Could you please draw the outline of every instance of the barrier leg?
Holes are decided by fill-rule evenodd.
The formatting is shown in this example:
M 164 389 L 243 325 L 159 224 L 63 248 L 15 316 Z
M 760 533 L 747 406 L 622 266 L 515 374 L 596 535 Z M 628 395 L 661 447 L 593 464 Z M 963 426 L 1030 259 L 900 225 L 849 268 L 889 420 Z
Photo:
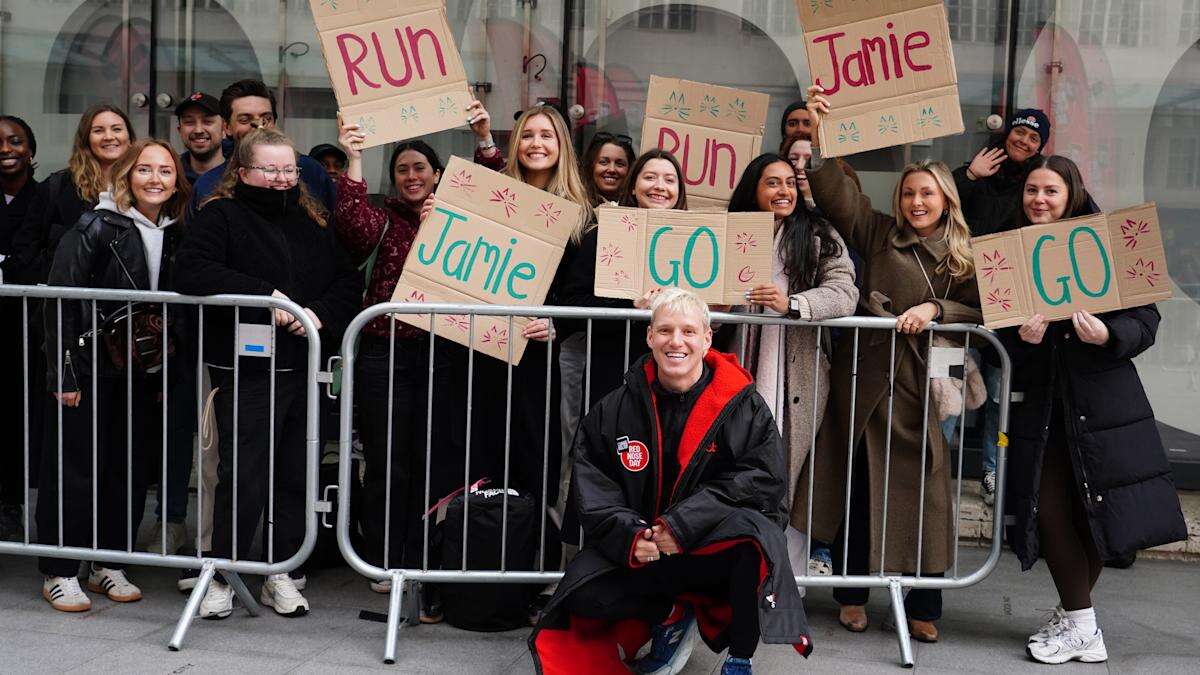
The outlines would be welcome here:
M 911 639 L 908 627 L 902 587 L 898 580 L 890 583 L 889 588 L 895 629 L 899 645 L 902 667 L 913 668 L 914 662 Z
M 197 582 L 191 593 L 171 639 L 168 644 L 169 651 L 180 651 L 186 633 L 197 613 L 201 602 L 215 574 L 215 567 L 213 561 L 207 561 L 203 565 Z
M 401 609 L 404 592 L 404 580 L 403 575 L 399 570 L 391 572 L 391 588 L 389 598 L 389 605 L 384 660 L 385 664 L 394 664 L 398 635 L 401 624 Z
M 236 572 L 224 571 L 223 575 L 225 579 L 240 600 L 242 605 L 251 616 L 258 616 L 260 612 L 260 608 L 258 603 L 248 589 L 244 582 Z

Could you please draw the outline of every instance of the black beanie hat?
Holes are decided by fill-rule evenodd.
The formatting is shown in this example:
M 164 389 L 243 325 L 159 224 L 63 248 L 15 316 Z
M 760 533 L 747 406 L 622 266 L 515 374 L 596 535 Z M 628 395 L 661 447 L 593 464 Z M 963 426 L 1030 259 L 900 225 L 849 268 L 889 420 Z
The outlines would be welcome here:
M 785 109 L 782 115 L 780 123 L 781 138 L 786 139 L 788 135 L 787 130 L 787 119 L 794 111 L 806 108 L 806 103 L 802 98 L 789 104 Z
M 1039 153 L 1049 140 L 1051 129 L 1051 123 L 1049 118 L 1042 110 L 1033 108 L 1020 109 L 1009 119 L 1005 134 L 1006 138 L 1014 127 L 1023 126 L 1038 132 L 1041 141 L 1038 149 Z

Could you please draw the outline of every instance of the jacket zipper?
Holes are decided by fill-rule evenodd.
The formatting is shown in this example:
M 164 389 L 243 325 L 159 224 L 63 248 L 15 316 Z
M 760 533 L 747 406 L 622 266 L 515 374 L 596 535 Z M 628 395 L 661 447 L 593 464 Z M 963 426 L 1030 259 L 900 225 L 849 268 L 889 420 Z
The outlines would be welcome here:
M 71 353 L 70 349 L 66 349 L 64 357 L 64 365 L 71 371 L 72 378 L 75 382 L 75 383 L 78 388 L 78 378 L 72 363 Z
M 701 455 L 706 456 L 710 454 L 705 449 L 707 445 L 714 443 L 715 429 L 723 423 L 731 413 L 735 403 L 741 400 L 742 393 L 740 392 L 729 400 L 723 410 L 714 421 L 710 429 L 702 439 L 693 455 L 692 459 L 686 467 L 682 467 L 679 477 L 669 496 L 668 505 L 673 504 L 675 495 L 680 487 L 686 484 L 685 478 L 688 474 L 699 470 L 700 465 L 704 460 L 700 458 Z
M 1086 501 L 1089 505 L 1093 504 L 1084 460 L 1081 452 L 1070 443 L 1068 438 L 1068 451 L 1072 458 L 1074 467 L 1078 470 Z M 1069 380 L 1061 377 L 1062 373 L 1055 372 L 1054 376 L 1063 380 L 1063 393 L 1061 399 L 1064 416 L 1069 419 L 1065 421 L 1068 428 L 1069 433 L 1076 420 L 1071 418 L 1077 418 L 1075 411 L 1069 404 Z M 1056 355 L 1058 348 L 1057 344 L 1052 343 L 1052 357 Z M 1055 364 L 1059 363 L 1059 359 L 1055 358 Z M 1068 434 L 1077 436 L 1080 434 Z M 1064 351 L 1064 360 L 1066 355 Z

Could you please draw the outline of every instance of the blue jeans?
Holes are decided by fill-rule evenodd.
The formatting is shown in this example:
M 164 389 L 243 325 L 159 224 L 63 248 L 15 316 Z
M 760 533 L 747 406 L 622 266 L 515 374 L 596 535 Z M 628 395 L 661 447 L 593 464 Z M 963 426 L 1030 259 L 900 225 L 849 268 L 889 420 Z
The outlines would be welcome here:
M 987 399 L 984 406 L 984 451 L 982 463 L 984 473 L 994 471 L 996 467 L 997 444 L 999 431 L 999 421 L 1000 389 L 1002 374 L 1002 368 L 982 362 L 981 367 L 987 393 Z

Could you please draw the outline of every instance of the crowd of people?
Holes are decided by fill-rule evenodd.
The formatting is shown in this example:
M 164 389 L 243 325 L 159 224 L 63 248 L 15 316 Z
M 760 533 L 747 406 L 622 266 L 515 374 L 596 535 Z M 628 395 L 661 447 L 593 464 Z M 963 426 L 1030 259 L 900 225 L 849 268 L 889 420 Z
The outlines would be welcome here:
M 903 167 L 888 205 L 872 205 L 848 160 L 823 158 L 817 139 L 831 104 L 816 85 L 781 118 L 782 145 L 747 164 L 727 209 L 774 215 L 772 277 L 746 291 L 744 304 L 712 309 L 818 320 L 855 315 L 894 318 L 896 332 L 837 333 L 806 325 L 753 325 L 739 336 L 741 362 L 712 346 L 732 344 L 694 295 L 656 288 L 634 302 L 595 296 L 597 209 L 606 205 L 687 210 L 687 180 L 676 156 L 661 149 L 638 154 L 629 137 L 598 132 L 578 155 L 567 122 L 552 106 L 536 106 L 517 116 L 506 153 L 493 140 L 490 115 L 478 100 L 465 111 L 477 142 L 474 162 L 582 206 L 545 304 L 653 309 L 650 323 L 531 320 L 521 331 L 530 346 L 515 368 L 382 315 L 363 329 L 356 360 L 356 421 L 365 461 L 364 558 L 387 569 L 442 563 L 423 520 L 434 503 L 469 480 L 488 477 L 542 503 L 561 530 L 567 577 L 545 594 L 531 648 L 546 668 L 585 623 L 637 619 L 642 633 L 613 632 L 615 642 L 653 642 L 638 672 L 660 672 L 687 658 L 696 630 L 711 648 L 730 650 L 723 673 L 747 673 L 759 639 L 812 649 L 791 571 L 810 574 L 898 573 L 937 577 L 949 570 L 956 543 L 949 449 L 964 405 L 925 396 L 929 324 L 982 322 L 970 237 L 1099 211 L 1071 158 L 1043 154 L 1052 126 L 1042 110 L 1020 110 L 970 162 L 955 169 L 931 158 Z M 0 265 L 3 283 L 270 296 L 294 301 L 306 317 L 275 309 L 192 308 L 0 298 L 2 371 L 30 377 L 4 377 L 3 429 L 28 429 L 29 443 L 6 443 L 0 459 L 0 535 L 20 537 L 32 517 L 23 511 L 25 474 L 36 489 L 37 543 L 134 551 L 149 485 L 159 483 L 157 521 L 147 551 L 174 554 L 185 542 L 200 366 L 206 369 L 216 433 L 214 460 L 196 468 L 214 494 L 197 540 L 202 555 L 247 559 L 262 521 L 262 557 L 287 561 L 304 540 L 307 330 L 316 328 L 329 352 L 358 311 L 390 299 L 445 167 L 438 153 L 420 138 L 396 144 L 387 163 L 388 195 L 372 195 L 364 178 L 361 128 L 340 118 L 338 145 L 322 144 L 303 155 L 280 127 L 274 92 L 260 81 L 243 79 L 215 96 L 198 91 L 175 108 L 183 154 L 163 140 L 138 138 L 121 108 L 97 104 L 81 116 L 66 169 L 37 179 L 35 131 L 19 118 L 0 114 Z M 1028 654 L 1045 663 L 1107 659 L 1090 595 L 1105 561 L 1187 536 L 1153 415 L 1131 360 L 1153 343 L 1160 314 L 1150 306 L 1050 322 L 1040 315 L 998 334 L 1013 363 L 1006 536 L 1025 570 L 1044 557 L 1061 599 L 1051 619 L 1028 638 Z M 972 349 L 985 380 L 983 498 L 994 499 L 1000 368 L 997 353 Z M 43 596 L 57 611 L 89 610 L 75 559 L 42 557 Z M 287 617 L 308 613 L 304 567 L 265 579 L 260 600 Z M 87 590 L 124 603 L 143 596 L 121 564 L 92 562 L 86 567 Z M 937 642 L 942 591 L 911 590 L 904 601 L 914 639 Z M 853 633 L 868 630 L 867 589 L 836 588 L 840 624 Z M 232 588 L 218 577 L 200 604 L 202 618 L 224 618 L 234 610 Z M 265 325 L 274 352 L 272 361 L 245 357 L 242 333 Z M 120 342 L 126 330 L 147 330 L 155 311 L 163 318 L 147 347 Z M 421 621 L 441 620 L 437 588 L 422 589 Z M 196 571 L 183 572 L 180 590 L 194 587 Z

